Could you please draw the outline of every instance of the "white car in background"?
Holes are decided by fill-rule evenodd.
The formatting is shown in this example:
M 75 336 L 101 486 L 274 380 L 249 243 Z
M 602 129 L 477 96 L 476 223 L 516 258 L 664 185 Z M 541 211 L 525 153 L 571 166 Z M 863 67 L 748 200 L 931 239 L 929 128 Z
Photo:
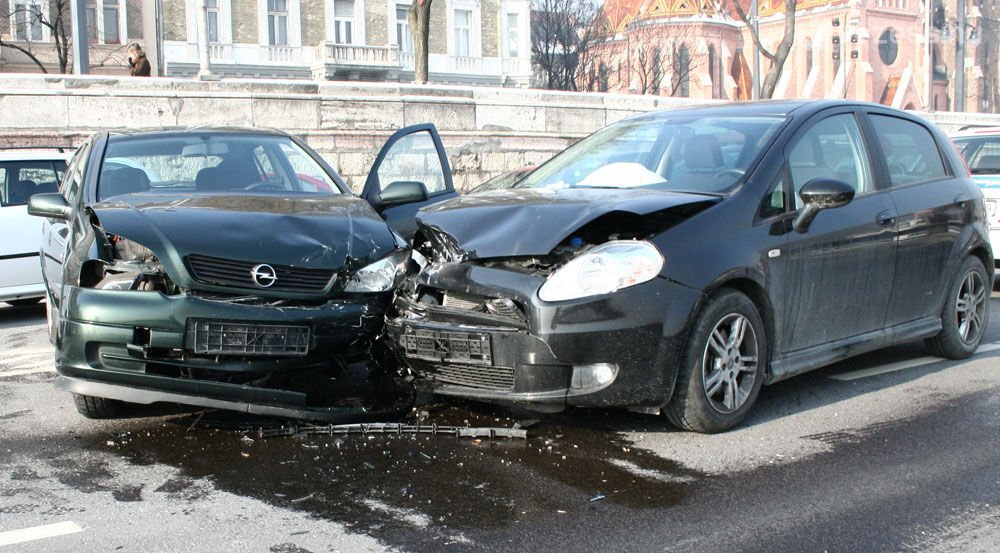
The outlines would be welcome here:
M 34 193 L 56 192 L 72 152 L 66 152 L 59 148 L 30 150 L 0 148 L 0 301 L 16 306 L 33 304 L 45 297 L 45 286 L 43 282 L 39 257 L 42 225 L 43 220 L 27 214 L 27 201 Z
M 964 130 L 951 136 L 952 140 L 966 161 L 973 178 L 982 190 L 987 206 L 989 222 L 990 239 L 995 248 L 1000 242 L 1000 127 L 985 127 Z

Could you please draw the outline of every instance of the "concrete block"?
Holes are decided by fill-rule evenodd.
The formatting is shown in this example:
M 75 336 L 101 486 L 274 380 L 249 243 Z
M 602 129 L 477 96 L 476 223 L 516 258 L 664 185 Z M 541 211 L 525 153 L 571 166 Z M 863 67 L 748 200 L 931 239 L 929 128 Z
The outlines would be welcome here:
M 505 104 L 477 103 L 475 129 L 488 130 L 502 129 L 511 131 L 534 132 L 542 132 L 546 130 L 546 109 L 538 106 Z
M 402 127 L 404 118 L 404 103 L 399 101 L 333 100 L 323 100 L 319 109 L 319 128 L 334 130 L 341 129 L 394 130 Z
M 557 133 L 563 132 L 588 134 L 607 125 L 606 114 L 603 109 L 582 109 L 578 107 L 563 107 L 547 106 L 545 115 L 546 131 Z
M 0 94 L 0 129 L 20 128 L 25 129 L 64 129 L 69 127 L 69 97 L 58 95 Z
M 404 102 L 403 111 L 403 126 L 429 122 L 434 123 L 438 129 L 443 131 L 452 130 L 464 130 L 475 128 L 476 107 L 473 102 L 435 102 L 416 101 L 412 102 Z
M 253 126 L 270 127 L 279 128 L 284 130 L 315 129 L 319 125 L 320 115 L 320 103 L 319 99 L 255 98 L 252 101 L 252 114 Z

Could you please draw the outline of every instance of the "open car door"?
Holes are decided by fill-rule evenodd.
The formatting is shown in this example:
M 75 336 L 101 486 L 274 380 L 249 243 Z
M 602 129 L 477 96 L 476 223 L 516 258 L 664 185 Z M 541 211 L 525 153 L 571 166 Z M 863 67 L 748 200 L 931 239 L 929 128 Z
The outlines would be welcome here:
M 393 230 L 410 241 L 416 231 L 415 214 L 419 208 L 457 196 L 454 188 L 450 167 L 439 134 L 433 124 L 420 124 L 407 127 L 396 132 L 389 138 L 374 161 L 361 196 L 372 205 Z

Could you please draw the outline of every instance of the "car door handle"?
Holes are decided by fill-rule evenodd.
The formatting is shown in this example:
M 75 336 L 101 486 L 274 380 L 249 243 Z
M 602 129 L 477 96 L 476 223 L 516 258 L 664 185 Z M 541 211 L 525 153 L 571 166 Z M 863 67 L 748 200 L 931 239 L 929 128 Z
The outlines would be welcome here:
M 879 226 L 886 227 L 894 225 L 896 221 L 896 214 L 892 211 L 887 210 L 879 213 L 876 217 L 876 224 Z

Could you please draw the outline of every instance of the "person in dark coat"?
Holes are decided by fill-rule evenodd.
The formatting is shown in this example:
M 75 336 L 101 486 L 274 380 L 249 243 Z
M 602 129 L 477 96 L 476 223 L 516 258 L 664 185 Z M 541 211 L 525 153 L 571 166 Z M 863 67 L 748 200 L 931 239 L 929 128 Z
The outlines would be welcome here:
M 131 42 L 126 49 L 128 54 L 129 72 L 131 76 L 138 76 L 149 77 L 151 74 L 151 66 L 141 46 L 136 42 Z

